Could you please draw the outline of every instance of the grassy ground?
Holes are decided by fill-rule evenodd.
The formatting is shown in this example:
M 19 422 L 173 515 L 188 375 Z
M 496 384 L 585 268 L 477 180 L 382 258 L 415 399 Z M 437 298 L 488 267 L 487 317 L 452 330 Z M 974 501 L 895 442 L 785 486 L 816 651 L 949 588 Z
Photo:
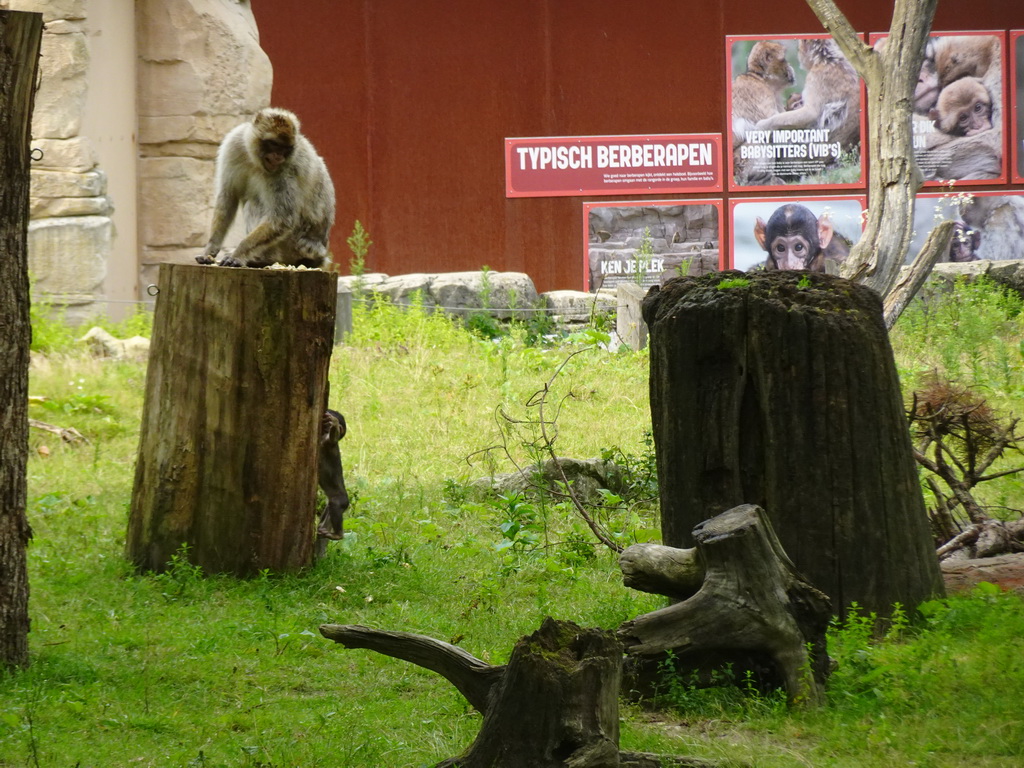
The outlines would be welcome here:
M 40 318 L 30 392 L 47 400 L 32 406 L 32 417 L 80 430 L 91 442 L 82 448 L 62 446 L 48 434 L 33 432 L 30 466 L 32 665 L 25 671 L 0 677 L 0 766 L 334 766 L 382 768 L 429 765 L 469 745 L 481 720 L 446 681 L 414 666 L 363 651 L 346 651 L 318 636 L 320 623 L 356 623 L 423 633 L 454 642 L 483 659 L 501 664 L 519 636 L 535 630 L 546 615 L 609 628 L 657 605 L 657 599 L 622 588 L 613 556 L 590 545 L 584 529 L 562 505 L 483 499 L 467 489 L 472 479 L 512 468 L 501 452 L 479 453 L 502 442 L 501 412 L 522 420 L 536 415 L 525 404 L 573 350 L 586 347 L 587 337 L 556 347 L 526 347 L 521 336 L 484 342 L 439 318 L 383 310 L 356 318 L 356 335 L 335 353 L 331 371 L 333 400 L 348 419 L 349 433 L 342 444 L 348 482 L 357 498 L 346 520 L 347 538 L 305 574 L 248 580 L 204 576 L 180 559 L 162 576 L 133 574 L 121 557 L 142 403 L 144 365 L 93 361 L 70 349 L 68 332 Z M 886 639 L 875 642 L 867 617 L 834 629 L 829 651 L 840 660 L 826 710 L 792 714 L 774 697 L 746 695 L 733 688 L 699 691 L 667 678 L 658 712 L 624 707 L 622 743 L 627 748 L 700 756 L 756 766 L 1019 766 L 1024 758 L 1024 719 L 1019 708 L 1024 682 L 1024 601 L 984 588 L 974 595 L 926 604 L 922 623 L 895 626 Z M 953 299 L 904 317 L 893 338 L 906 384 L 937 366 L 985 389 L 1002 408 L 1018 404 L 1023 386 L 1019 306 L 986 289 L 962 288 Z M 590 457 L 615 448 L 642 467 L 648 454 L 647 356 L 591 350 L 573 356 L 555 382 L 548 402 L 561 402 L 557 448 L 562 455 Z M 643 503 L 607 521 L 624 542 L 657 528 L 656 511 Z M 988 492 L 994 503 L 1024 507 L 1019 482 L 1009 477 Z M 520 426 L 509 444 L 518 461 L 529 458 L 531 430 Z

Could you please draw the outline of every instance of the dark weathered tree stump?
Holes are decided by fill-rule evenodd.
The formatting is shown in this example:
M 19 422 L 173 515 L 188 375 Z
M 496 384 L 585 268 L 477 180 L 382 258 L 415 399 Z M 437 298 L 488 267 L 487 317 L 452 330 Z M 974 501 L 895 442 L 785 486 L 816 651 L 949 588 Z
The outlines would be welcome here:
M 638 570 L 648 575 L 638 582 L 646 586 L 679 580 L 671 592 L 676 595 L 692 591 L 694 569 L 678 567 L 687 559 L 704 572 L 701 588 L 684 601 L 624 623 L 617 632 L 628 653 L 640 657 L 661 657 L 665 651 L 674 651 L 685 666 L 688 656 L 710 653 L 728 660 L 730 652 L 750 652 L 769 658 L 792 706 L 816 705 L 824 702 L 824 685 L 830 669 L 825 635 L 831 615 L 830 599 L 800 577 L 783 550 L 763 509 L 745 504 L 701 524 L 692 532 L 698 543 L 695 550 L 652 549 L 642 544 L 642 558 L 627 549 L 622 556 L 635 584 Z
M 644 316 L 651 329 L 651 408 L 658 467 L 664 544 L 679 547 L 692 546 L 691 530 L 708 516 L 748 502 L 768 510 L 780 540 L 801 573 L 831 597 L 840 613 L 853 602 L 886 616 L 896 601 L 911 607 L 943 590 L 915 467 L 894 361 L 883 322 L 880 299 L 872 290 L 829 275 L 776 271 L 745 274 L 731 271 L 694 278 L 678 278 L 650 291 L 644 303 Z
M 708 765 L 700 761 L 619 751 L 618 695 L 621 672 L 622 648 L 612 633 L 598 629 L 583 629 L 572 623 L 546 619 L 538 631 L 518 641 L 506 666 L 492 666 L 447 643 L 419 635 L 375 630 L 360 626 L 324 625 L 319 628 L 323 636 L 349 648 L 365 648 L 417 664 L 446 677 L 485 717 L 475 742 L 460 756 L 439 762 L 435 768 L 661 768 Z
M 139 568 L 161 571 L 182 544 L 187 544 L 190 561 L 208 571 L 248 576 L 264 569 L 287 572 L 310 564 L 313 552 L 319 435 L 326 397 L 327 372 L 332 346 L 336 276 L 322 271 L 227 268 L 163 264 L 161 268 L 138 457 L 126 546 L 127 557 Z
M 27 248 L 30 179 L 29 162 L 32 113 L 43 23 L 40 13 L 0 11 L 0 177 L 3 187 L 0 197 L 0 669 L 28 665 L 29 597 L 26 550 L 32 532 L 26 516 L 26 471 L 28 455 L 28 381 L 31 330 Z

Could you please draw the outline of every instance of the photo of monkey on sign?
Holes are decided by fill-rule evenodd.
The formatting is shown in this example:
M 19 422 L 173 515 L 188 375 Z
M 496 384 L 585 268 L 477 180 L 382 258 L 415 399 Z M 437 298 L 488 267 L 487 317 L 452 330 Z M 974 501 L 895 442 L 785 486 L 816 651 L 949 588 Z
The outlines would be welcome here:
M 731 267 L 743 271 L 785 269 L 836 274 L 863 232 L 863 213 L 867 200 L 862 196 L 841 197 L 731 199 Z
M 939 263 L 960 263 L 985 260 L 1003 261 L 1024 259 L 1024 193 L 999 192 L 960 192 L 955 194 L 923 193 L 916 196 L 914 215 L 914 238 L 909 247 L 907 263 L 918 253 L 927 236 L 937 223 L 944 220 L 954 220 L 955 228 L 949 251 L 938 259 Z
M 795 35 L 766 40 L 762 38 L 731 36 L 726 37 L 729 122 L 731 128 L 730 189 L 746 188 L 853 187 L 863 186 L 863 88 L 859 77 L 832 38 Z
M 1004 32 L 980 32 L 934 33 L 927 43 L 913 102 L 913 145 L 917 162 L 927 184 L 936 185 L 948 180 L 982 183 L 1002 182 L 1006 180 L 1004 130 Z M 886 37 L 872 41 L 875 48 L 885 48 Z

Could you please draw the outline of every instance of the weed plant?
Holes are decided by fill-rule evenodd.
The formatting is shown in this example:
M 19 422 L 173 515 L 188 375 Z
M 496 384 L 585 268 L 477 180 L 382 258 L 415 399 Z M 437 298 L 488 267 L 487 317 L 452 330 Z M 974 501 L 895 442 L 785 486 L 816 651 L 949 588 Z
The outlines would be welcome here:
M 925 387 L 937 374 L 957 385 L 969 387 L 983 397 L 1000 418 L 1024 417 L 1024 303 L 1018 295 L 985 278 L 979 278 L 972 281 L 960 280 L 950 287 L 928 288 L 921 298 L 915 299 L 900 317 L 890 336 L 907 402 L 912 391 Z M 1015 474 L 996 483 L 984 483 L 972 492 L 993 517 L 1017 518 L 1024 507 L 1024 479 Z M 1020 456 L 1011 452 L 994 465 L 994 472 L 1020 466 Z
M 530 347 L 523 327 L 487 342 L 440 315 L 376 300 L 354 305 L 354 331 L 330 363 L 332 405 L 345 413 L 350 431 L 341 446 L 354 503 L 346 518 L 346 540 L 332 544 L 325 558 L 302 573 L 241 580 L 202 572 L 180 550 L 162 575 L 135 574 L 122 556 L 146 373 L 143 364 L 91 360 L 40 317 L 37 339 L 53 338 L 32 361 L 32 416 L 78 430 L 90 441 L 75 448 L 46 433 L 32 431 L 29 468 L 31 666 L 0 677 L 0 767 L 9 768 L 171 766 L 400 768 L 429 765 L 461 751 L 478 731 L 482 719 L 444 679 L 410 664 L 329 643 L 316 630 L 321 623 L 349 623 L 421 633 L 453 642 L 492 664 L 504 663 L 517 638 L 536 629 L 546 615 L 609 628 L 661 605 L 661 599 L 624 589 L 614 559 L 556 498 L 483 495 L 472 481 L 513 469 L 504 452 L 479 452 L 501 441 L 500 412 L 516 416 L 571 352 L 582 349 L 555 380 L 550 402 L 559 402 L 557 450 L 562 456 L 623 458 L 639 496 L 652 484 L 646 354 L 593 350 L 594 332 L 553 347 Z M 839 661 L 824 711 L 794 713 L 742 685 L 705 693 L 672 679 L 661 711 L 625 707 L 621 741 L 626 748 L 769 766 L 972 766 L 1008 768 L 1024 761 L 1024 733 L 1018 708 L 1024 684 L 1024 603 L 984 587 L 974 594 L 922 605 L 923 621 L 897 623 L 879 640 L 871 617 L 854 616 L 831 632 L 830 651 Z M 1000 340 L 985 339 L 977 372 L 1002 384 L 1008 404 L 1020 390 L 1020 358 L 1007 353 L 1007 371 L 998 372 L 999 340 L 1019 355 L 1018 322 L 1002 301 L 979 289 L 977 323 L 989 323 Z M 959 364 L 973 371 L 964 342 L 947 339 L 932 307 L 927 331 L 913 317 L 893 334 L 905 375 L 944 359 L 938 347 L 960 345 Z M 639 538 L 652 511 L 642 506 L 618 525 L 624 537 Z M 527 463 L 531 449 L 522 441 L 509 445 L 513 459 Z

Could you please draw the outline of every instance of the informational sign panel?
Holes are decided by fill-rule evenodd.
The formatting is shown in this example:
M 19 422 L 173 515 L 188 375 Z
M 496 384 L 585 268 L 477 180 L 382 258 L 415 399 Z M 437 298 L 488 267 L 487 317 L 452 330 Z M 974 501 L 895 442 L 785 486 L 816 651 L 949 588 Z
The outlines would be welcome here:
M 918 254 L 928 235 L 939 222 L 950 219 L 956 222 L 949 252 L 940 256 L 939 262 L 968 262 L 984 260 L 1024 260 L 1024 193 L 1015 191 L 962 191 L 955 193 L 922 193 L 915 198 L 914 225 L 914 237 L 908 249 L 907 263 L 911 262 Z
M 646 289 L 676 275 L 696 275 L 722 268 L 721 250 L 722 200 L 650 200 L 615 202 L 588 202 L 583 204 L 583 223 L 586 284 L 591 291 L 613 287 L 621 283 L 635 283 Z
M 670 194 L 716 192 L 722 191 L 722 167 L 721 134 L 672 134 L 660 135 L 524 138 L 505 139 L 506 197 L 537 197 L 638 194 Z
M 810 246 L 802 257 L 810 261 L 819 255 L 814 246 L 821 246 L 825 272 L 836 274 L 862 234 L 866 196 L 853 196 L 787 197 L 730 199 L 731 252 L 729 263 L 731 268 L 742 270 L 765 268 L 786 268 L 769 262 L 769 249 L 779 244 L 773 241 L 780 235 L 784 239 L 802 237 Z M 789 222 L 790 226 L 784 229 L 779 226 L 783 222 Z
M 1011 92 L 1012 112 L 1011 117 L 1012 133 L 1011 174 L 1013 183 L 1024 183 L 1024 30 L 1015 30 L 1010 32 L 1010 48 L 1012 59 L 1011 74 Z
M 762 36 L 727 36 L 726 45 L 728 123 L 731 130 L 728 169 L 730 190 L 780 190 L 818 188 L 858 188 L 864 186 L 864 87 L 859 77 L 830 36 L 788 35 L 769 38 Z
M 915 156 L 927 186 L 944 186 L 955 180 L 958 185 L 1005 183 L 1007 179 L 1006 107 L 1003 86 L 1006 72 L 1005 37 L 1004 31 L 933 32 L 927 44 L 914 96 L 912 129 Z M 884 44 L 885 34 L 874 34 L 869 37 L 874 45 Z

